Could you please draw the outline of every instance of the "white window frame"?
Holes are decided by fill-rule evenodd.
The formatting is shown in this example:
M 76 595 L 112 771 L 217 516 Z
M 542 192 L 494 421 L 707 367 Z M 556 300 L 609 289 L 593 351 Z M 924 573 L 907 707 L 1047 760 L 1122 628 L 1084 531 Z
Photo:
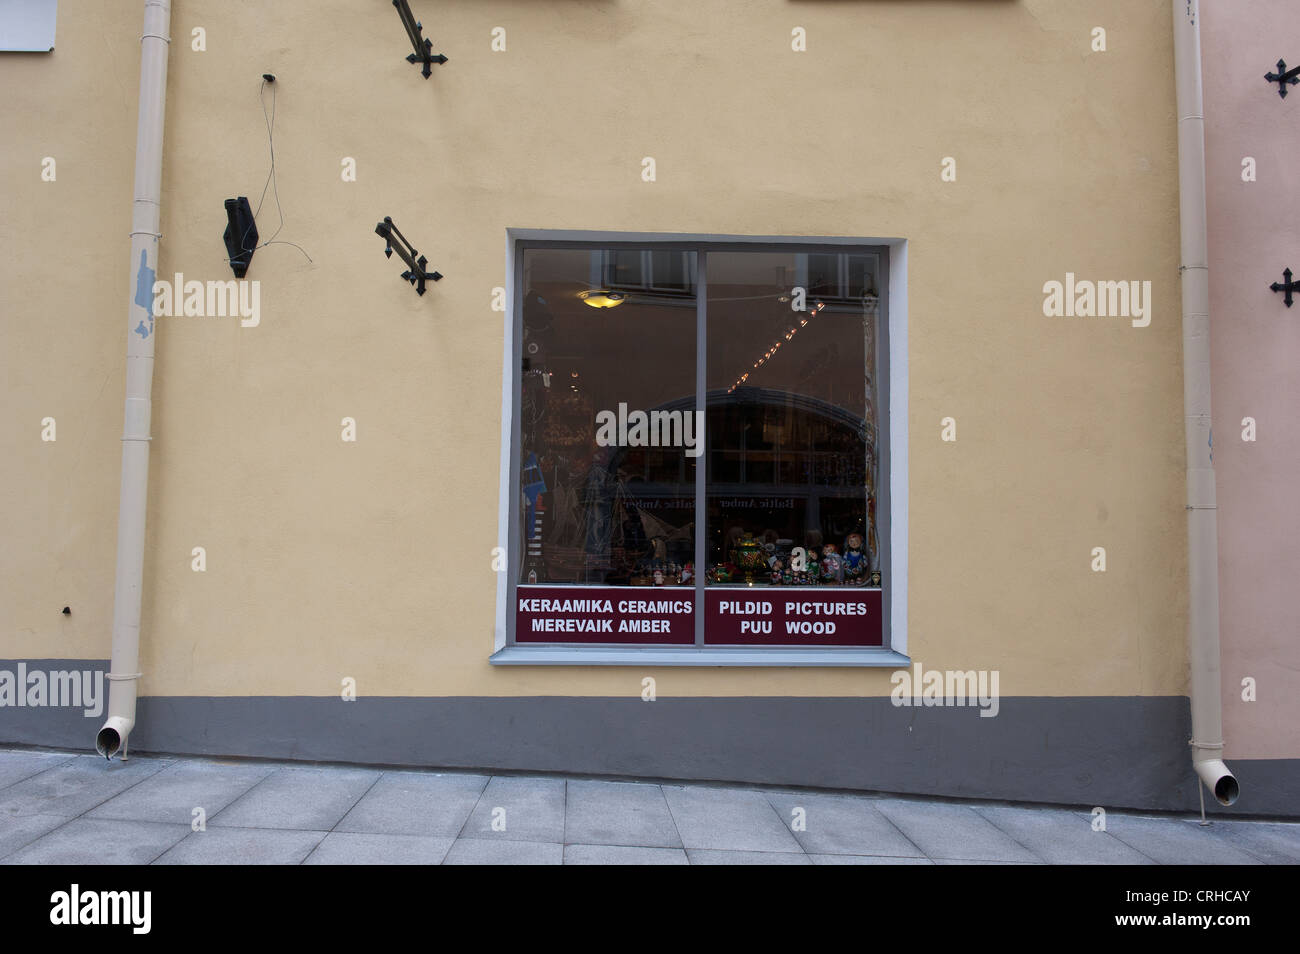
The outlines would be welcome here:
M 888 392 L 888 427 L 882 456 L 887 462 L 886 564 L 882 647 L 810 647 L 806 648 L 586 646 L 515 645 L 509 639 L 512 614 L 510 581 L 517 568 L 513 555 L 497 575 L 494 651 L 488 660 L 494 665 L 616 665 L 784 667 L 897 667 L 911 665 L 907 652 L 908 533 L 908 356 L 907 239 L 873 238 L 717 235 L 524 229 L 506 229 L 506 310 L 504 315 L 498 552 L 512 554 L 512 520 L 517 511 L 518 469 L 512 465 L 516 406 L 520 381 L 517 345 L 521 331 L 522 248 L 539 244 L 573 242 L 599 248 L 635 242 L 649 249 L 668 242 L 701 246 L 700 251 L 736 251 L 738 246 L 834 246 L 837 251 L 852 253 L 859 247 L 884 247 L 888 257 L 887 285 L 879 291 L 887 322 L 888 357 L 883 372 Z

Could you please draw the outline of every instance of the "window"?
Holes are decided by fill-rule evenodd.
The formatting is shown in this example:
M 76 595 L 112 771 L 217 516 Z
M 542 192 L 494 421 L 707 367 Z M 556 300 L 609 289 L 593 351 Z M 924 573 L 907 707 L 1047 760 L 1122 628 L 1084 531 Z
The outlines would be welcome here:
M 49 52 L 54 49 L 57 17 L 57 0 L 5 0 L 0 5 L 0 51 L 27 52 Z
M 893 653 L 887 624 L 889 575 L 887 247 L 537 241 L 517 243 L 510 425 L 510 558 L 505 585 L 505 641 L 494 661 L 631 662 L 641 658 L 690 664 L 883 664 Z

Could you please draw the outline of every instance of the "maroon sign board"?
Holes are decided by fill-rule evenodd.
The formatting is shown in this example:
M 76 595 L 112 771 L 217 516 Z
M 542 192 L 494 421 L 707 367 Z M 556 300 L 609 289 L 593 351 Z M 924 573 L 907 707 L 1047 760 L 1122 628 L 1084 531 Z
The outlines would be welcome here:
M 880 588 L 835 587 L 712 587 L 705 589 L 704 643 L 713 646 L 883 646 L 883 600 Z M 694 645 L 695 639 L 696 590 L 692 587 L 623 587 L 519 585 L 516 594 L 516 643 Z

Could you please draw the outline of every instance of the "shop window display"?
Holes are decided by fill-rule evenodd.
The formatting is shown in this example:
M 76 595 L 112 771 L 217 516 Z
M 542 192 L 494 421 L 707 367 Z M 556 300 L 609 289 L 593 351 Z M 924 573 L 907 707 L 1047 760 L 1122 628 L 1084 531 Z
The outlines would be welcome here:
M 695 409 L 696 304 L 692 279 L 665 293 L 649 288 L 642 251 L 562 250 L 530 250 L 525 257 L 527 284 L 523 305 L 522 401 L 520 414 L 524 541 L 520 583 L 627 585 L 691 585 L 694 567 L 695 458 L 687 442 L 697 440 Z M 591 307 L 578 294 L 592 289 L 620 296 L 615 306 Z M 612 418 L 613 428 L 599 426 Z
M 881 645 L 881 534 L 876 515 L 879 480 L 879 258 L 877 253 L 541 247 L 523 249 L 518 427 L 519 494 L 516 641 L 586 644 Z
M 878 476 L 876 406 L 876 327 L 878 298 L 873 256 L 842 254 L 795 255 L 787 253 L 717 252 L 709 255 L 706 363 L 708 371 L 707 582 L 720 585 L 769 586 L 879 586 L 881 581 L 875 501 Z M 804 289 L 804 311 L 792 310 L 795 288 Z

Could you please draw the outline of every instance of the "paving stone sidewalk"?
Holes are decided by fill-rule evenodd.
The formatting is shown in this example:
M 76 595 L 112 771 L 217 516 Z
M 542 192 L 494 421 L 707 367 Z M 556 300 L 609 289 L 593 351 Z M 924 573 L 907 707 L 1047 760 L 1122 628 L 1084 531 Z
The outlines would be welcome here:
M 1300 824 L 1234 820 L 1201 827 L 1196 818 L 1108 811 L 1105 831 L 1093 831 L 1088 810 L 703 785 L 591 780 L 548 776 L 498 775 L 142 756 L 110 763 L 90 754 L 0 748 L 0 864 L 777 864 L 1300 864 Z M 207 830 L 192 830 L 200 813 Z

